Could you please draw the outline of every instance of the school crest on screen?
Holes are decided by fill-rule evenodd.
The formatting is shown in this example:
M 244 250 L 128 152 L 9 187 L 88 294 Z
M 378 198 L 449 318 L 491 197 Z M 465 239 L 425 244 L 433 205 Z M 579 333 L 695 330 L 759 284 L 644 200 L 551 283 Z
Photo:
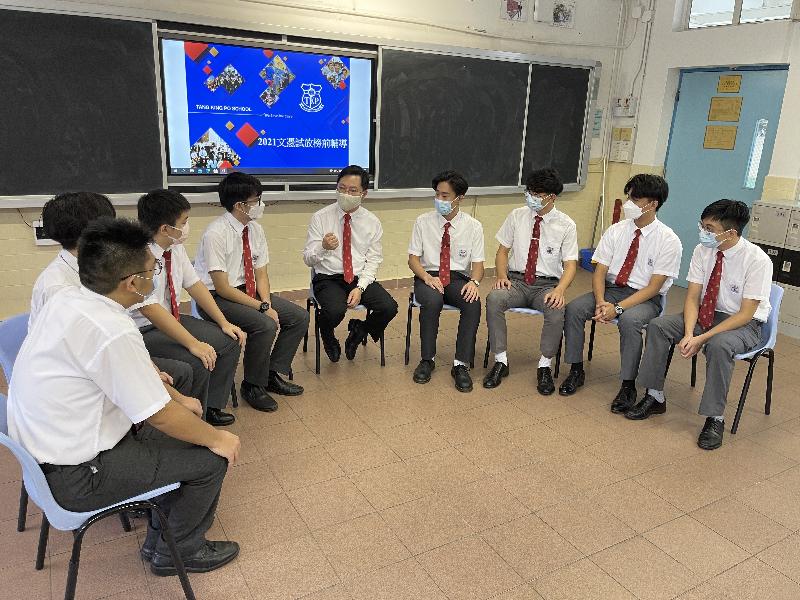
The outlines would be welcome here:
M 322 101 L 321 94 L 322 86 L 315 84 L 300 84 L 303 92 L 299 107 L 306 112 L 320 112 L 324 107 Z

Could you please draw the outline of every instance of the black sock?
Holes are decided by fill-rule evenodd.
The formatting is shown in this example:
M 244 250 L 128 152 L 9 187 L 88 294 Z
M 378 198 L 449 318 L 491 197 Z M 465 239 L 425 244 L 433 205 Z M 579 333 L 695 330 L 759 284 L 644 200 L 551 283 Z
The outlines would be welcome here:
M 634 389 L 635 387 L 635 380 L 623 380 L 622 385 L 623 388 L 630 389 Z
M 573 363 L 571 366 L 571 372 L 583 372 L 583 362 L 581 361 L 582 362 Z

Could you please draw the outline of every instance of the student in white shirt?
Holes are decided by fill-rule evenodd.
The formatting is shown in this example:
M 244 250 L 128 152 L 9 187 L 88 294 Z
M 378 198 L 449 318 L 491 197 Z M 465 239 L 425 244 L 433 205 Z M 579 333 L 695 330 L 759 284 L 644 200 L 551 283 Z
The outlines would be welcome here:
M 320 306 L 320 332 L 326 354 L 332 362 L 338 362 L 341 352 L 341 347 L 333 331 L 343 320 L 347 309 L 361 304 L 369 310 L 366 320 L 350 319 L 345 346 L 346 359 L 353 360 L 359 346 L 370 336 L 377 341 L 390 321 L 397 315 L 398 304 L 376 280 L 377 270 L 383 260 L 382 243 L 383 230 L 379 218 L 362 206 L 362 200 L 367 194 L 370 174 L 360 166 L 352 165 L 340 171 L 337 178 L 337 202 L 318 211 L 312 216 L 303 253 L 304 263 L 314 270 L 313 286 L 314 295 Z
M 141 336 L 126 309 L 153 292 L 157 263 L 146 247 L 150 237 L 138 224 L 123 220 L 101 219 L 87 226 L 80 240 L 79 258 L 81 287 L 66 289 L 44 307 L 19 352 L 9 390 L 8 413 L 9 435 L 23 445 L 39 462 L 57 502 L 70 511 L 92 511 L 171 483 L 181 482 L 181 488 L 156 500 L 168 514 L 169 524 L 188 571 L 205 573 L 235 559 L 239 549 L 235 542 L 205 540 L 206 531 L 211 527 L 227 465 L 236 463 L 241 446 L 238 437 L 202 422 L 199 400 L 176 396 L 173 389 L 166 390 L 152 366 Z M 143 559 L 151 561 L 151 571 L 157 575 L 175 575 L 174 565 L 156 520 L 152 521 L 142 548 Z M 144 421 L 149 425 L 133 434 L 132 425 Z
M 184 246 L 189 234 L 189 217 L 191 206 L 184 196 L 176 191 L 161 189 L 143 195 L 138 202 L 138 217 L 140 222 L 151 234 L 150 250 L 163 267 L 158 277 L 158 288 L 148 301 L 134 305 L 132 315 L 142 334 L 151 356 L 180 360 L 192 366 L 194 386 L 198 388 L 196 397 L 203 403 L 206 421 L 215 426 L 228 426 L 236 420 L 233 415 L 223 411 L 228 401 L 245 335 L 241 329 L 227 321 L 209 292 L 196 273 Z M 183 288 L 212 319 L 214 323 L 189 315 L 181 315 L 179 311 L 180 293 Z
M 455 355 L 451 372 L 456 389 L 461 392 L 471 392 L 473 387 L 468 365 L 474 361 L 475 341 L 481 315 L 479 288 L 484 272 L 484 237 L 481 223 L 469 215 L 460 211 L 460 205 L 468 189 L 468 184 L 462 175 L 454 171 L 446 171 L 436 175 L 431 184 L 436 193 L 434 200 L 435 210 L 420 215 L 415 222 L 410 243 L 408 264 L 414 275 L 414 295 L 420 306 L 421 361 L 414 371 L 413 380 L 421 385 L 428 382 L 435 367 L 436 344 L 440 315 L 444 304 L 455 306 L 460 312 Z
M 268 271 L 269 256 L 266 237 L 263 229 L 257 221 L 264 213 L 264 205 L 261 200 L 262 184 L 256 177 L 239 172 L 232 172 L 220 181 L 218 188 L 219 198 L 226 212 L 210 224 L 203 234 L 198 250 L 195 267 L 226 319 L 238 326 L 248 335 L 244 353 L 244 377 L 241 387 L 241 395 L 253 408 L 263 411 L 277 411 L 278 405 L 268 392 L 290 396 L 303 394 L 303 387 L 284 379 L 281 375 L 290 375 L 292 362 L 300 343 L 308 329 L 309 313 L 299 306 L 272 293 Z M 206 319 L 212 319 L 200 306 L 199 313 Z
M 682 357 L 688 359 L 703 351 L 706 357 L 706 381 L 698 413 L 707 417 L 698 439 L 698 445 L 705 450 L 717 449 L 722 444 L 724 428 L 723 416 L 734 366 L 734 355 L 750 351 L 760 343 L 762 324 L 767 321 L 771 310 L 769 299 L 772 281 L 772 261 L 762 249 L 741 236 L 750 216 L 747 205 L 739 201 L 723 199 L 712 203 L 703 210 L 699 227 L 700 244 L 695 247 L 687 276 L 688 288 L 682 314 L 658 317 L 649 323 L 647 330 L 647 343 L 639 376 L 639 384 L 647 390 L 644 398 L 624 415 L 629 419 L 638 420 L 666 412 L 664 389 L 666 360 L 671 346 L 675 344 Z
M 560 395 L 572 395 L 584 384 L 583 353 L 586 321 L 592 319 L 601 324 L 610 324 L 616 318 L 620 334 L 621 375 L 622 385 L 611 405 L 611 412 L 624 413 L 636 403 L 636 381 L 643 346 L 642 331 L 652 319 L 660 314 L 662 300 L 679 271 L 682 249 L 680 239 L 670 228 L 657 219 L 656 214 L 668 197 L 668 184 L 662 177 L 649 174 L 637 174 L 629 180 L 623 190 L 629 199 L 623 206 L 626 219 L 613 225 L 604 233 L 594 254 L 593 292 L 574 299 L 566 306 L 565 325 L 565 361 L 571 364 L 571 371 L 559 388 Z
M 526 180 L 525 205 L 511 212 L 496 235 L 499 245 L 496 255 L 496 283 L 487 298 L 487 321 L 490 343 L 496 362 L 482 382 L 485 389 L 498 387 L 509 372 L 507 353 L 507 327 L 505 314 L 508 309 L 520 307 L 530 308 L 543 312 L 544 321 L 540 341 L 541 355 L 537 370 L 537 391 L 543 395 L 550 395 L 556 390 L 551 371 L 552 359 L 560 349 L 564 322 L 565 292 L 571 284 L 577 271 L 578 249 L 576 226 L 573 220 L 555 208 L 556 198 L 563 190 L 563 181 L 552 167 L 531 171 Z
M 78 241 L 81 234 L 88 224 L 101 217 L 116 217 L 115 209 L 106 196 L 91 192 L 73 192 L 58 195 L 46 202 L 42 211 L 42 221 L 46 236 L 62 245 L 62 249 L 57 256 L 43 271 L 36 280 L 33 287 L 29 320 L 29 332 L 45 304 L 62 290 L 80 286 L 78 259 Z M 153 363 L 163 381 L 172 385 L 183 394 L 194 397 L 198 391 L 193 385 L 192 369 L 189 365 L 180 361 L 166 358 L 154 358 Z

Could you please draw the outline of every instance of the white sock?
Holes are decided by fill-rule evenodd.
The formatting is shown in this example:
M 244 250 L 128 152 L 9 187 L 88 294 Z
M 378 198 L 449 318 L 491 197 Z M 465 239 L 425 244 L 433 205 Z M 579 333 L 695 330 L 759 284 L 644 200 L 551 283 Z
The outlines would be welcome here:
M 716 421 L 722 422 L 724 421 L 724 417 L 722 416 L 714 416 L 710 418 L 714 419 Z
M 499 362 L 507 366 L 508 365 L 507 352 L 503 351 L 505 352 L 497 353 L 495 357 L 496 362 Z
M 468 367 L 470 366 L 466 363 L 455 359 L 453 363 L 455 367 L 456 366 L 463 366 Z
M 538 366 L 540 368 L 549 367 L 547 368 L 551 367 L 552 362 L 552 358 L 548 358 L 543 355 L 540 358 Z
M 665 398 L 663 390 L 656 390 L 648 388 L 646 392 L 660 403 L 665 402 Z

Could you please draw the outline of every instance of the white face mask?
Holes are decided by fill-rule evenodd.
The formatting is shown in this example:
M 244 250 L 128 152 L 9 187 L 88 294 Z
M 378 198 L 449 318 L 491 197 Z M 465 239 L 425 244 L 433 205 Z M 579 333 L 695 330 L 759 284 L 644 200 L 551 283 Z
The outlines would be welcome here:
M 640 218 L 644 214 L 654 209 L 650 209 L 644 210 L 636 205 L 633 201 L 629 199 L 622 206 L 624 213 L 626 219 L 631 219 L 635 220 Z
M 247 211 L 243 211 L 250 219 L 254 220 L 258 220 L 263 216 L 264 210 L 264 204 L 260 202 L 257 205 L 253 206 Z
M 360 195 L 352 196 L 342 192 L 337 192 L 336 196 L 337 198 L 337 202 L 340 208 L 345 212 L 351 212 L 360 206 L 362 201 L 362 196 Z
M 183 226 L 179 228 L 174 226 L 167 226 L 181 232 L 180 236 L 176 238 L 172 236 L 168 236 L 172 240 L 174 245 L 184 244 L 188 240 L 190 232 L 190 226 L 188 220 Z

